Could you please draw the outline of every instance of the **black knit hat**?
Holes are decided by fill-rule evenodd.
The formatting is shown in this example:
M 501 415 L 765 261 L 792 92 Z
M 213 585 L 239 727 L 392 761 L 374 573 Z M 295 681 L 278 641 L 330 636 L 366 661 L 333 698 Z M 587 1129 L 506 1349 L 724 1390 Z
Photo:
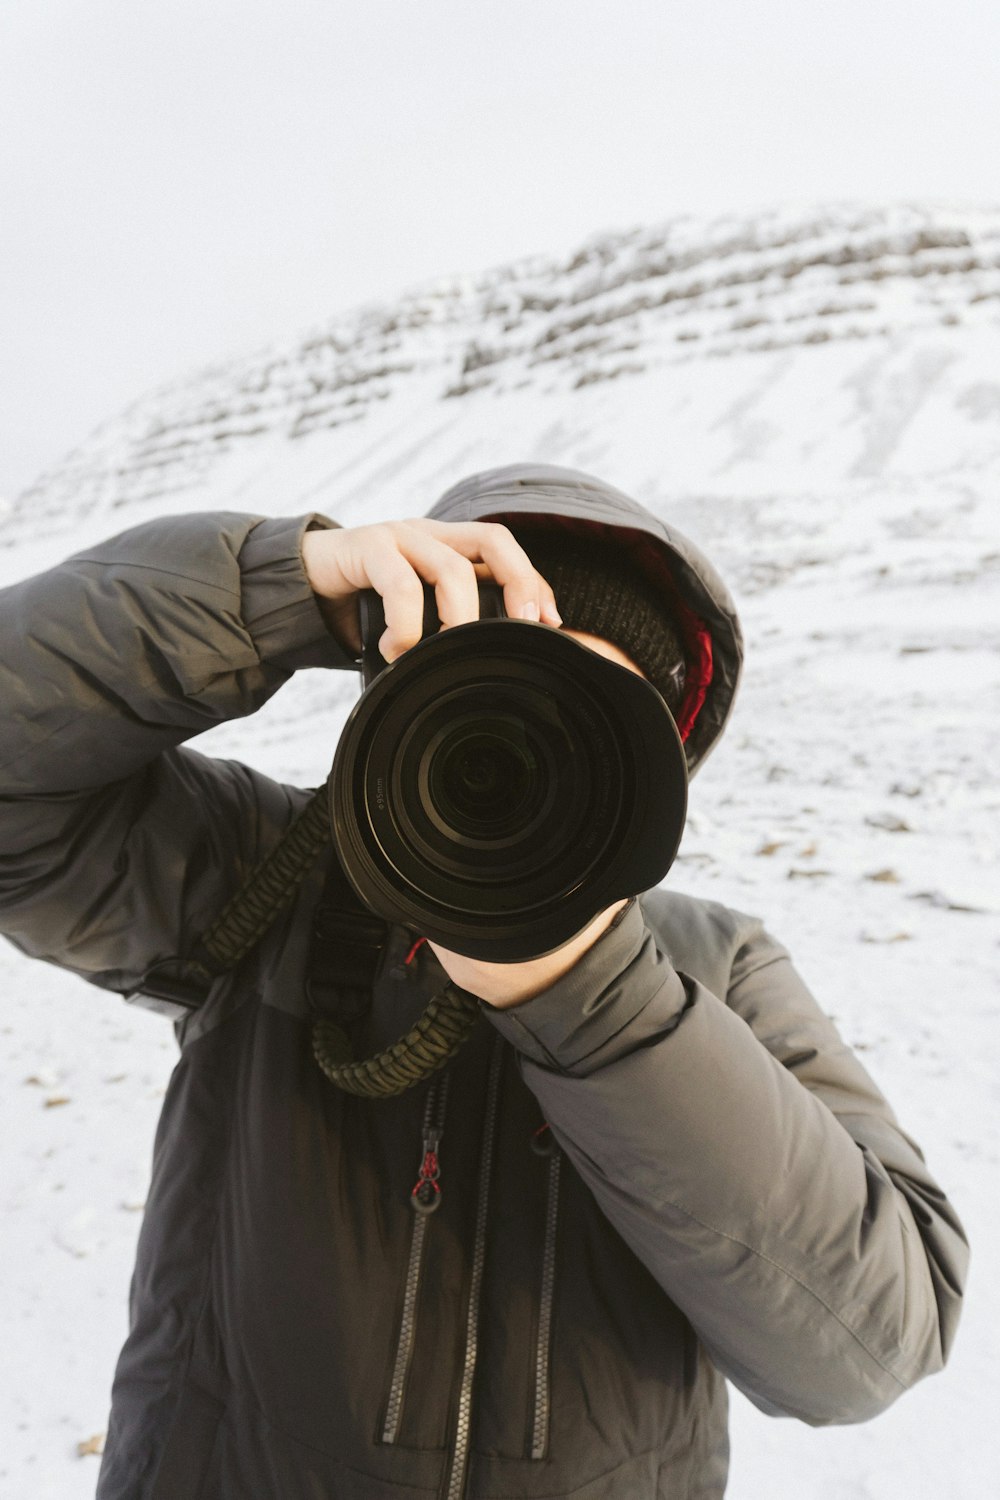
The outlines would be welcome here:
M 506 521 L 536 568 L 552 587 L 564 626 L 607 639 L 629 655 L 663 697 L 675 718 L 683 700 L 685 680 L 685 654 L 680 630 L 663 608 L 662 597 L 628 557 L 602 539 L 572 532 L 517 525 L 512 517 Z

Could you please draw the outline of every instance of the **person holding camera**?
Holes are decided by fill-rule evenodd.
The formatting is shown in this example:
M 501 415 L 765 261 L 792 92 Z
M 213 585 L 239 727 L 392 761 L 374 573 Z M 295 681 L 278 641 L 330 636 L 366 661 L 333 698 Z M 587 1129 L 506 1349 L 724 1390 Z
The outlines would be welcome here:
M 629 888 L 633 845 L 678 837 L 687 782 L 717 743 L 732 709 L 743 653 L 734 605 L 715 569 L 690 541 L 607 483 L 572 470 L 529 463 L 472 475 L 423 517 L 345 529 L 323 515 L 274 519 L 224 512 L 173 516 L 140 525 L 2 593 L 0 930 L 22 951 L 175 1017 L 180 1053 L 163 1106 L 98 1492 L 99 1500 L 481 1500 L 509 1496 L 604 1500 L 723 1496 L 728 1464 L 726 1381 L 766 1412 L 818 1425 L 869 1420 L 946 1361 L 958 1320 L 968 1252 L 962 1226 L 913 1141 L 760 919 L 658 884 Z M 465 629 L 462 658 L 475 686 L 475 639 L 511 641 L 509 672 L 530 660 L 535 719 L 520 725 L 506 678 L 493 701 L 455 691 L 460 736 L 415 709 L 397 734 L 407 744 L 427 718 L 413 809 L 375 839 L 351 789 L 339 802 L 185 746 L 201 730 L 256 711 L 298 669 L 388 664 L 367 691 L 391 709 L 404 701 L 405 667 L 444 657 Z M 425 925 L 361 899 L 346 844 L 369 838 L 366 860 L 418 820 L 443 886 Z M 572 853 L 590 848 L 613 790 L 607 768 L 646 738 L 665 758 L 641 784 L 673 817 L 651 841 L 634 806 L 622 848 L 594 844 L 588 880 L 572 882 Z M 575 699 L 619 700 L 637 716 L 607 731 L 621 756 L 587 764 L 588 734 L 572 742 Z M 514 921 L 546 880 L 563 894 L 527 938 Z M 380 602 L 385 631 L 366 640 L 362 596 Z M 489 895 L 512 846 L 526 875 Z M 503 597 L 500 629 L 479 616 L 488 584 Z M 395 794 L 391 778 L 372 778 L 372 808 Z M 564 669 L 580 692 L 548 691 Z M 427 639 L 428 594 L 443 629 Z

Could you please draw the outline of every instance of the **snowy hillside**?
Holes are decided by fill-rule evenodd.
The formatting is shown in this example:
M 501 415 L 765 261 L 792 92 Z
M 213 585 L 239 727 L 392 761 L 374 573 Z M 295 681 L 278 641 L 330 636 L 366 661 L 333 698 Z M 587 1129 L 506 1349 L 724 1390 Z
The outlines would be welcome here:
M 926 1496 L 981 1500 L 995 1480 L 988 1438 L 1000 1389 L 1000 1296 L 990 1272 L 1000 1247 L 996 1070 L 1000 1035 L 1000 791 L 995 762 L 1000 715 L 1000 211 L 834 208 L 733 221 L 682 221 L 593 241 L 563 262 L 541 258 L 415 291 L 393 305 L 343 313 L 309 335 L 144 397 L 20 497 L 0 523 L 0 584 L 28 575 L 89 541 L 148 517 L 207 507 L 290 515 L 316 508 L 347 524 L 423 513 L 445 487 L 473 470 L 523 459 L 569 463 L 615 482 L 697 539 L 737 595 L 748 641 L 747 674 L 726 740 L 692 785 L 691 816 L 670 884 L 762 915 L 883 1088 L 966 1221 L 974 1251 L 970 1300 L 952 1364 L 870 1425 L 818 1431 L 768 1419 L 734 1399 L 731 1500 L 909 1500 Z M 158 1105 L 175 1054 L 169 1025 L 1 948 L 0 1113 L 5 1374 L 0 1383 L 0 1496 L 8 1500 L 80 1500 L 94 1492 L 97 1458 L 76 1458 L 76 1443 L 103 1430 Z M 203 749 L 248 759 L 279 777 L 311 785 L 323 779 L 357 684 L 344 674 L 301 673 L 256 718 L 202 736 Z
M 596 239 L 564 262 L 541 258 L 420 289 L 394 303 L 342 314 L 307 336 L 153 393 L 103 429 L 22 497 L 8 526 L 8 541 L 41 524 L 59 532 L 79 522 L 203 505 L 404 504 L 459 466 L 475 468 L 498 453 L 598 464 L 617 447 L 635 449 L 626 478 L 644 493 L 735 492 L 864 481 L 988 472 L 1000 449 L 1000 380 L 995 359 L 1000 297 L 1000 214 L 902 208 L 881 212 L 844 209 L 809 215 L 778 213 L 748 221 L 674 221 L 658 228 Z

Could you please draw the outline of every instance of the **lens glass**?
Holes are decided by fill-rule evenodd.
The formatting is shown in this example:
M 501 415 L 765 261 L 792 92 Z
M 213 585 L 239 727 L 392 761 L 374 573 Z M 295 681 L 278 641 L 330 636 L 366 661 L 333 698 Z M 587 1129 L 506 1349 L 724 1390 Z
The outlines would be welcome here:
M 444 831 L 450 830 L 468 839 L 488 841 L 507 837 L 515 828 L 525 832 L 534 822 L 545 801 L 546 783 L 545 767 L 523 720 L 511 715 L 461 720 L 434 737 L 422 759 L 420 781 L 430 797 L 430 815 Z
M 398 729 L 395 739 L 387 735 L 385 815 L 377 819 L 379 844 L 400 876 L 429 895 L 432 890 L 456 909 L 515 910 L 538 903 L 542 891 L 557 894 L 573 888 L 593 865 L 606 841 L 608 820 L 601 805 L 614 781 L 601 773 L 603 735 L 589 736 L 573 705 L 568 705 L 526 676 L 517 682 L 469 682 L 445 690 L 429 702 L 392 705 Z
M 512 651 L 488 660 L 470 648 L 489 627 L 471 626 L 465 652 L 443 638 L 416 649 L 407 670 L 386 681 L 378 715 L 370 714 L 359 749 L 356 806 L 364 807 L 365 838 L 395 885 L 443 911 L 513 918 L 519 913 L 555 908 L 600 876 L 627 822 L 631 783 L 623 757 L 624 745 L 590 679 L 584 652 L 560 640 L 547 652 Z M 505 641 L 511 633 L 499 624 L 491 627 Z M 425 651 L 421 670 L 415 656 Z
M 588 767 L 552 698 L 522 684 L 515 691 L 497 683 L 491 692 L 469 684 L 414 712 L 400 737 L 392 763 L 390 814 L 401 848 L 406 848 L 435 875 L 450 874 L 468 884 L 515 883 L 527 877 L 572 835 L 573 810 L 587 801 Z

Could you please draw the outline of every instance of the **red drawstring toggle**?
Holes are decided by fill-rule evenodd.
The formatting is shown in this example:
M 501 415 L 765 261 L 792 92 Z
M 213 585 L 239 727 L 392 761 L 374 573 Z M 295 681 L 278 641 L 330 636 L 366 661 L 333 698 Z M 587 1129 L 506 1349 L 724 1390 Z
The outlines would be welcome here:
M 405 966 L 409 966 L 417 953 L 421 946 L 427 942 L 426 937 L 420 937 L 413 945 L 404 961 Z

